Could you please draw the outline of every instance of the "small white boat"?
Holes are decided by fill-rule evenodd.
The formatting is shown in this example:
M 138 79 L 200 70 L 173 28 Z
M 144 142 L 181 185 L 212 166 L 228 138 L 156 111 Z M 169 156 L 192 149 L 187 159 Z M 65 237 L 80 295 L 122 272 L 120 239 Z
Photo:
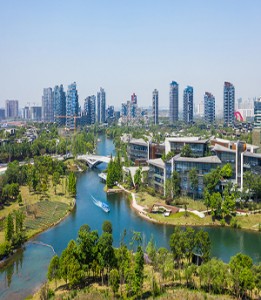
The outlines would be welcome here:
M 94 204 L 99 207 L 103 209 L 107 214 L 110 210 L 109 206 L 105 203 L 96 199 L 92 196 Z

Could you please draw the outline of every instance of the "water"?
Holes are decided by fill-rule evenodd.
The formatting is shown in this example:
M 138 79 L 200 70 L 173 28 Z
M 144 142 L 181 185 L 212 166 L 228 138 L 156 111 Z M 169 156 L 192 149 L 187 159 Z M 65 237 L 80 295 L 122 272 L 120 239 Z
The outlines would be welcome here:
M 152 234 L 158 247 L 168 247 L 168 243 L 169 237 L 174 230 L 172 226 L 151 223 L 139 217 L 136 213 L 130 206 L 130 202 L 121 194 L 108 195 L 103 191 L 104 187 L 98 177 L 98 173 L 107 166 L 102 164 L 96 169 L 87 171 L 86 173 L 79 175 L 77 185 L 76 208 L 66 219 L 56 226 L 37 236 L 33 241 L 40 241 L 44 243 L 52 245 L 57 253 L 61 254 L 62 250 L 66 247 L 69 241 L 77 237 L 77 233 L 81 225 L 88 224 L 92 230 L 98 230 L 101 234 L 103 221 L 106 220 L 112 221 L 113 229 L 114 246 L 118 246 L 125 228 L 127 232 L 125 242 L 130 243 L 133 230 L 141 232 L 144 246 L 148 242 Z M 25 250 L 17 253 L 10 263 L 0 271 L 0 299 L 22 299 L 37 290 L 41 284 L 45 281 L 48 265 L 53 253 L 52 249 L 40 245 L 29 243 L 25 245 Z M 203 228 L 208 231 L 212 242 L 212 256 L 218 257 L 228 262 L 231 256 L 239 252 L 244 253 L 252 257 L 255 262 L 261 262 L 261 233 L 236 230 L 231 228 Z M 97 153 L 103 155 L 114 155 L 114 147 L 112 141 L 100 136 L 101 141 L 98 145 Z M 108 203 L 111 209 L 109 214 L 105 213 L 102 209 L 94 205 L 91 195 L 100 200 Z

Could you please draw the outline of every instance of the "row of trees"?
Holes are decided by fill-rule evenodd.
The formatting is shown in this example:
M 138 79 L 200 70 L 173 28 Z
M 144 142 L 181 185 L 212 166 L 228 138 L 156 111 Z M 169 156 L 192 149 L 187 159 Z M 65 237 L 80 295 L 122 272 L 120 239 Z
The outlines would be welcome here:
M 108 188 L 112 188 L 115 184 L 115 182 L 121 182 L 122 180 L 122 165 L 120 156 L 119 153 L 113 161 L 112 157 L 108 165 L 107 172 L 107 181 L 106 179 L 107 186 Z
M 5 221 L 5 242 L 0 244 L 0 260 L 7 256 L 15 249 L 19 247 L 24 243 L 26 239 L 24 227 L 24 221 L 25 217 L 24 213 L 20 210 L 16 210 L 15 212 L 9 213 Z
M 170 238 L 170 251 L 165 248 L 157 248 L 152 237 L 144 251 L 141 245 L 142 241 L 140 232 L 133 232 L 129 250 L 124 241 L 127 232 L 125 230 L 119 248 L 113 248 L 112 227 L 110 221 L 105 221 L 103 225 L 103 231 L 100 237 L 96 231 L 92 231 L 88 225 L 83 225 L 78 232 L 78 237 L 76 241 L 72 240 L 60 256 L 54 256 L 50 263 L 48 270 L 48 280 L 55 280 L 62 279 L 72 288 L 89 285 L 91 281 L 109 285 L 115 295 L 120 290 L 120 296 L 141 298 L 144 290 L 144 279 L 151 283 L 150 294 L 156 296 L 165 291 L 166 284 L 170 285 L 177 284 L 195 289 L 201 289 L 210 293 L 234 295 L 240 299 L 250 294 L 254 289 L 257 294 L 261 291 L 261 265 L 253 265 L 251 258 L 242 254 L 238 254 L 230 259 L 229 265 L 215 258 L 210 259 L 210 242 L 208 233 L 201 230 L 196 232 L 191 228 L 187 227 L 185 231 L 177 226 Z M 198 266 L 191 262 L 195 252 L 202 258 L 202 264 Z M 150 266 L 145 269 L 146 264 Z

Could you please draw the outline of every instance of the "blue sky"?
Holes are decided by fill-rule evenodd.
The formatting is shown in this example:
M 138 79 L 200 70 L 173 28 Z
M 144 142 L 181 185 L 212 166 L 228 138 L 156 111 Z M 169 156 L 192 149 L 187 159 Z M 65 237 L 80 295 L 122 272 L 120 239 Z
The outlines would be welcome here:
M 158 88 L 160 105 L 168 107 L 169 83 L 173 80 L 179 83 L 181 104 L 183 89 L 188 85 L 194 86 L 194 100 L 197 104 L 202 100 L 205 91 L 213 93 L 218 107 L 222 109 L 223 101 L 222 96 L 224 80 L 234 83 L 237 98 L 244 98 L 261 96 L 261 41 L 260 37 L 261 29 L 260 15 L 261 11 L 261 0 L 255 0 L 160 0 L 70 0 L 43 1 L 31 0 L 0 0 L 0 80 L 1 84 L 0 95 L 0 106 L 4 106 L 5 99 L 18 99 L 24 106 L 27 102 L 41 104 L 42 88 L 63 83 L 66 89 L 68 84 L 76 80 L 81 104 L 86 96 L 96 93 L 101 86 L 107 92 L 107 103 L 117 106 L 130 99 L 130 95 L 134 92 L 138 95 L 138 104 L 142 106 L 151 106 L 152 90 Z

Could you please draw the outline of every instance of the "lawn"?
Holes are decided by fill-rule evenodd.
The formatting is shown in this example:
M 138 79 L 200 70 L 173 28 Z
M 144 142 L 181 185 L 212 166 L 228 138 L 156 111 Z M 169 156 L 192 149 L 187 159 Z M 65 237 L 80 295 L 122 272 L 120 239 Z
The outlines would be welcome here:
M 25 221 L 26 233 L 28 237 L 30 237 L 35 234 L 44 230 L 60 220 L 63 216 L 64 217 L 73 206 L 74 200 L 67 192 L 65 194 L 66 186 L 66 178 L 61 178 L 61 182 L 58 186 L 57 184 L 56 193 L 50 179 L 48 190 L 45 194 L 41 193 L 30 192 L 28 186 L 21 186 L 20 188 L 21 196 L 22 194 L 23 205 L 19 206 L 18 202 L 16 201 L 8 203 L 0 212 L 0 220 L 4 220 L 7 215 L 13 211 L 20 209 L 24 211 L 26 215 Z M 4 241 L 4 230 L 3 225 L 0 229 L 0 243 Z

